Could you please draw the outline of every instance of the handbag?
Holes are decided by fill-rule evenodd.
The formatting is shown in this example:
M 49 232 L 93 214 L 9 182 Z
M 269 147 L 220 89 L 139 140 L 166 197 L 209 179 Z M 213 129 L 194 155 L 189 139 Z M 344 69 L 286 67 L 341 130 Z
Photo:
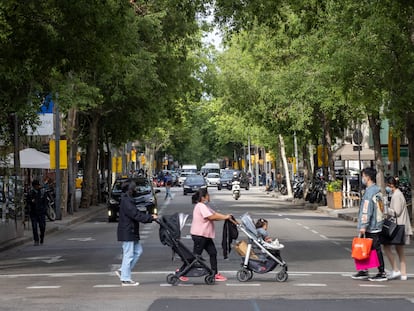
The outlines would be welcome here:
M 354 259 L 355 263 L 356 270 L 365 270 L 379 267 L 380 265 L 377 253 L 375 249 L 372 249 L 368 258 L 362 260 Z
M 381 244 L 390 245 L 405 245 L 405 225 L 397 225 L 395 229 L 392 237 L 386 237 L 388 236 L 381 235 Z
M 372 248 L 373 239 L 359 236 L 358 237 L 354 237 L 352 244 L 352 255 L 351 253 L 352 258 L 360 260 L 368 258 L 370 256 L 371 246 Z
M 384 220 L 382 231 L 381 233 L 384 237 L 391 238 L 395 235 L 396 231 L 395 230 L 397 227 L 397 223 L 395 218 L 388 218 Z

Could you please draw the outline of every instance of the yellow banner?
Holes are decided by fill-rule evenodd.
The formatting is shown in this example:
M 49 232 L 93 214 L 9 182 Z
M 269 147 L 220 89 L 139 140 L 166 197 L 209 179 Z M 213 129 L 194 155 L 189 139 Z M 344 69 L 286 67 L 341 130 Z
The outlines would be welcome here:
M 112 171 L 116 173 L 122 173 L 122 157 L 112 157 Z
M 67 141 L 65 140 L 60 140 L 59 145 L 59 165 L 60 169 L 67 169 L 68 167 L 67 152 Z M 52 169 L 56 169 L 56 153 L 55 140 L 51 140 L 49 141 L 50 163 L 50 168 Z

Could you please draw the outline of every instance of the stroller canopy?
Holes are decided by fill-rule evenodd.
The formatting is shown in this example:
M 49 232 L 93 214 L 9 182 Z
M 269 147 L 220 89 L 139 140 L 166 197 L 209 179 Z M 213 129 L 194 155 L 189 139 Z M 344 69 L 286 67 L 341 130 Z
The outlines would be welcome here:
M 254 223 L 252 219 L 248 213 L 245 213 L 245 214 L 241 216 L 241 220 L 242 224 L 246 230 L 247 231 L 251 234 L 257 237 L 257 231 Z
M 188 217 L 188 215 L 181 213 L 176 213 L 172 215 L 166 215 L 162 216 L 159 220 L 160 226 L 159 232 L 160 240 L 162 244 L 172 246 L 172 239 L 179 240 L 181 236 L 181 231 L 183 228 Z

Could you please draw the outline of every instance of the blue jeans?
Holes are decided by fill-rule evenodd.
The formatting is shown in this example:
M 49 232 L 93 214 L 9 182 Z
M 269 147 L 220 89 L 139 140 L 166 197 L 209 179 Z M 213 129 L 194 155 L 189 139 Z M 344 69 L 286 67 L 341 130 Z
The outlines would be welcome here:
M 143 251 L 141 244 L 137 241 L 124 241 L 123 243 L 122 241 L 123 256 L 121 268 L 121 281 L 131 281 L 131 272 L 135 265 L 139 259 Z

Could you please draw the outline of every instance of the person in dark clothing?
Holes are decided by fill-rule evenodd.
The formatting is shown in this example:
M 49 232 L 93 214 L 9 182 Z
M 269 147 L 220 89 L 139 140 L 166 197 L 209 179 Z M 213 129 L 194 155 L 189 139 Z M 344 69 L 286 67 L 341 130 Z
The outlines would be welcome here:
M 123 256 L 122 263 L 120 271 L 115 271 L 120 278 L 122 286 L 136 286 L 140 284 L 132 280 L 131 277 L 131 271 L 134 267 L 139 259 L 143 251 L 142 246 L 140 243 L 139 226 L 140 222 L 145 223 L 149 223 L 157 219 L 157 214 L 150 215 L 139 211 L 136 207 L 133 199 L 136 188 L 135 182 L 129 180 L 123 184 L 122 189 L 124 193 L 122 194 L 121 198 L 119 214 L 119 221 L 117 229 L 117 239 L 122 242 Z
M 32 184 L 32 188 L 28 195 L 27 201 L 29 209 L 29 215 L 31 220 L 32 226 L 34 245 L 37 246 L 44 243 L 45 230 L 46 226 L 46 213 L 47 207 L 45 198 L 42 192 L 41 186 L 39 180 L 33 180 Z M 40 238 L 39 235 L 39 230 L 40 232 Z

